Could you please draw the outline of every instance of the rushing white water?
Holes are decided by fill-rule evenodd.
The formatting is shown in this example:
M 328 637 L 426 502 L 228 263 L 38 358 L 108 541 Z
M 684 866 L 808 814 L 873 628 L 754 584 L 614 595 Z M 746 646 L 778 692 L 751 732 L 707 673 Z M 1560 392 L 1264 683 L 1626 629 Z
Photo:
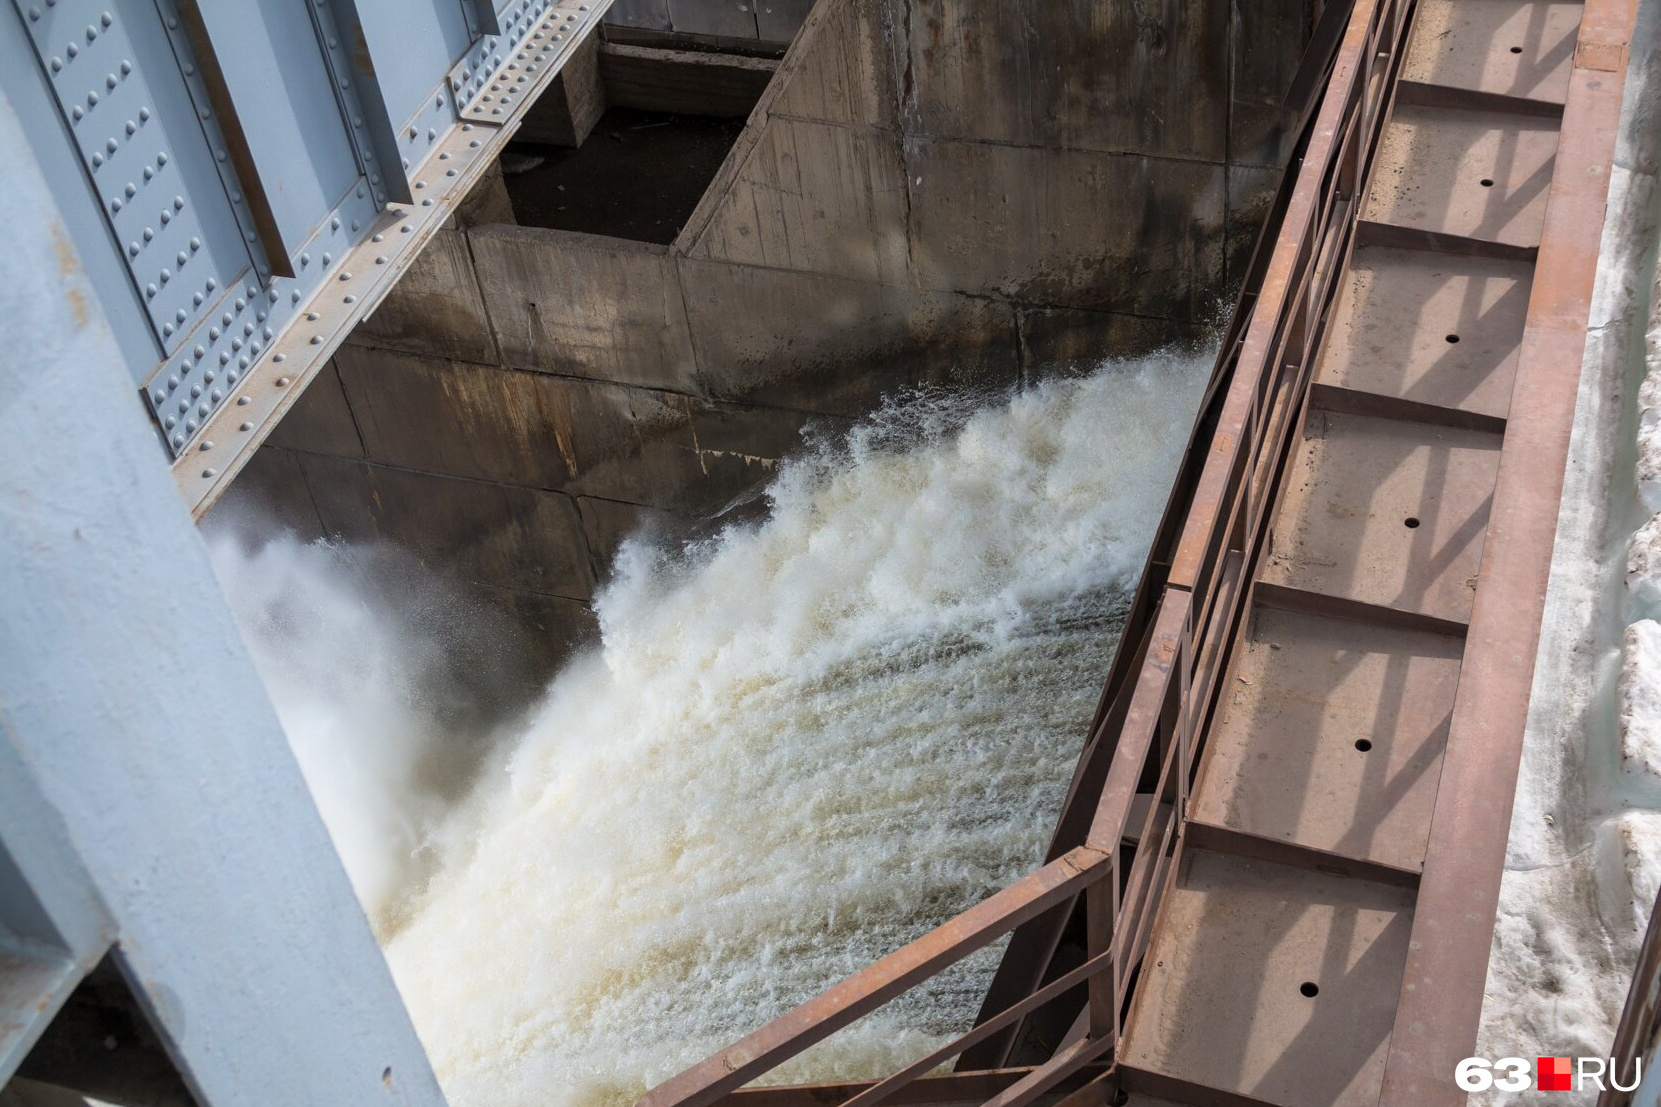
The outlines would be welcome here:
M 271 687 L 332 828 L 353 866 L 351 818 L 379 823 L 388 857 L 406 859 L 420 846 L 432 864 L 354 864 L 397 980 L 451 1102 L 458 1107 L 628 1103 L 646 1088 L 952 915 L 1038 864 L 1186 435 L 1207 359 L 1163 354 L 991 402 L 929 397 L 890 406 L 839 443 L 821 443 L 785 466 L 770 488 L 771 516 L 674 553 L 630 544 L 598 604 L 603 641 L 568 667 L 442 827 L 421 808 L 404 753 L 388 760 L 380 792 L 357 808 L 333 792 L 315 748 L 343 740 L 334 689 L 279 676 Z M 989 954 L 832 1038 L 782 1075 L 823 1079 L 870 1074 L 921 1053 L 972 1015 L 995 959 Z M 370 696 L 360 720 L 371 733 L 411 726 L 417 753 L 433 744 L 421 716 Z M 269 676 L 297 649 L 255 648 Z M 233 577 L 249 555 L 225 552 L 222 571 Z M 353 795 L 376 790 L 362 775 L 340 783 Z M 322 718 L 325 741 L 305 733 Z

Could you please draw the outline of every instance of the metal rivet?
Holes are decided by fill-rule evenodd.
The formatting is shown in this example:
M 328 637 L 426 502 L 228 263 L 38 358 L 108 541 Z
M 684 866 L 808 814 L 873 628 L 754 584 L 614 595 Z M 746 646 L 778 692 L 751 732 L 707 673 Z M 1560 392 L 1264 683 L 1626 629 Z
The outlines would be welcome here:
M 199 444 L 199 451 L 204 452 L 212 451 L 211 450 L 214 444 L 211 440 L 206 440 Z
M 291 378 L 287 376 L 282 376 L 277 379 L 276 384 L 277 387 L 287 387 L 291 382 Z
M 251 400 L 249 396 L 243 396 L 238 398 L 237 403 L 238 406 L 246 406 L 250 404 Z

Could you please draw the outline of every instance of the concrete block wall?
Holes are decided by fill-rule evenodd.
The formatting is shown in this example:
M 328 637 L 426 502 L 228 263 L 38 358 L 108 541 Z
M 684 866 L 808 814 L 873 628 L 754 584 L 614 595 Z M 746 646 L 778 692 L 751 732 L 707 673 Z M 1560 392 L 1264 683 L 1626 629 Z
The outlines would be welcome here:
M 1157 0 L 1140 6 L 1085 0 L 820 0 L 694 215 L 669 247 L 512 224 L 499 176 L 486 182 L 273 435 L 229 500 L 257 501 L 302 533 L 395 541 L 499 603 L 545 641 L 550 661 L 591 626 L 588 605 L 621 538 L 635 525 L 686 526 L 747 501 L 812 419 L 836 424 L 866 413 L 897 386 L 928 383 L 1016 386 L 1072 362 L 1200 337 L 1243 267 L 1285 153 L 1280 103 L 1308 36 L 1308 0 Z

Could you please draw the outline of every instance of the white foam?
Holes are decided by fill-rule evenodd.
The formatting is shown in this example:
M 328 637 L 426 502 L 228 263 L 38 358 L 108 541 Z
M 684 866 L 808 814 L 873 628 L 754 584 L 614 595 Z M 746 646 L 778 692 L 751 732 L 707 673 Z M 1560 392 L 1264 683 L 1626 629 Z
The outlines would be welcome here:
M 771 518 L 674 554 L 632 543 L 598 605 L 604 641 L 558 676 L 537 713 L 443 830 L 372 801 L 357 813 L 335 793 L 363 794 L 364 772 L 341 760 L 324 769 L 306 751 L 372 717 L 392 731 L 412 723 L 382 696 L 351 707 L 350 690 L 313 669 L 271 687 L 360 889 L 372 903 L 398 875 L 354 856 L 360 822 L 405 857 L 416 834 L 444 860 L 406 918 L 380 913 L 389 961 L 449 1098 L 456 1107 L 628 1103 L 642 1091 L 1037 866 L 1191 421 L 1207 358 L 1168 355 L 1107 367 L 1087 380 L 1050 383 L 983 410 L 938 396 L 890 407 L 850 436 L 785 465 L 773 486 Z M 973 1014 L 997 951 L 829 1041 L 784 1076 L 869 1076 L 927 1048 Z M 382 795 L 405 795 L 406 762 L 375 762 Z M 374 627 L 337 629 L 372 643 Z

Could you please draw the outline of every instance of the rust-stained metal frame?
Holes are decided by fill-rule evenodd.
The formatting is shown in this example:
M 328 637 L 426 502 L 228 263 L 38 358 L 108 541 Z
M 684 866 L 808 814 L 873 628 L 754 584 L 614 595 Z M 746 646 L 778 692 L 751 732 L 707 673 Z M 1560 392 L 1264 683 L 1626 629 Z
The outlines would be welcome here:
M 1636 0 L 1585 0 L 1560 132 L 1492 507 L 1410 941 L 1406 970 L 1383 1078 L 1382 1107 L 1449 1107 L 1466 1102 L 1467 1093 L 1454 1084 L 1455 1065 L 1475 1050 L 1504 862 L 1597 267 Z
M 1322 335 L 1321 322 L 1335 296 L 1355 227 L 1356 197 L 1362 194 L 1402 52 L 1410 0 L 1358 0 L 1352 9 L 1260 282 L 1246 293 L 1224 345 L 1195 436 L 1193 495 L 1174 494 L 1161 532 L 1179 535 L 1168 571 L 1156 561 L 1138 599 L 1149 627 L 1143 641 L 1124 643 L 1081 765 L 1081 776 L 1096 750 L 1112 749 L 1085 838 L 1034 873 L 644 1095 L 640 1107 L 698 1107 L 728 1100 L 739 1088 L 1018 926 L 1085 896 L 1088 960 L 999 1012 L 984 1012 L 973 1029 L 902 1071 L 859 1090 L 850 1101 L 868 1107 L 891 1099 L 934 1067 L 1002 1030 L 1041 1004 L 1084 984 L 1088 995 L 1084 1016 L 1051 1057 L 984 1102 L 1000 1107 L 1028 1104 L 1111 1055 L 1120 1040 L 1124 1010 L 1163 894 L 1175 874 L 1186 804 L 1216 688 L 1247 602 L 1247 573 L 1271 519 Z M 1069 801 L 1095 791 L 1076 778 Z

